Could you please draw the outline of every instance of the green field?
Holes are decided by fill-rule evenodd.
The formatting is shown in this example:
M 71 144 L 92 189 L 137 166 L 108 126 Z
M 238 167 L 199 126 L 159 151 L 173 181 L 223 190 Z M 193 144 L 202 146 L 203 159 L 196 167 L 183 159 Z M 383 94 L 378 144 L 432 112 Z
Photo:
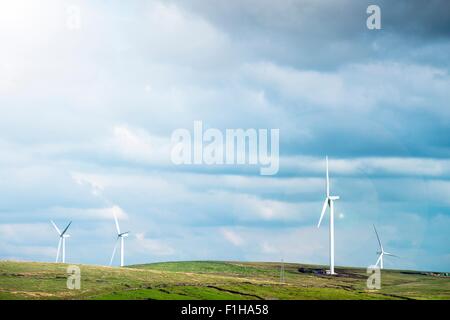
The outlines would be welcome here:
M 285 283 L 280 283 L 279 277 L 280 267 L 278 263 L 222 262 L 209 261 L 189 262 L 171 262 L 129 266 L 124 268 L 83 265 L 78 265 L 81 269 L 81 290 L 69 290 L 66 286 L 67 276 L 66 271 L 67 265 L 52 263 L 20 262 L 0 261 L 0 299 L 217 299 L 353 299 L 450 299 L 450 278 L 428 274 L 389 270 L 382 270 L 382 290 L 373 291 L 365 289 L 367 276 L 364 269 L 350 268 L 337 268 L 338 276 L 317 275 L 310 273 L 302 273 L 298 271 L 299 267 L 308 268 L 320 268 L 316 266 L 310 266 L 295 264 L 285 264 Z

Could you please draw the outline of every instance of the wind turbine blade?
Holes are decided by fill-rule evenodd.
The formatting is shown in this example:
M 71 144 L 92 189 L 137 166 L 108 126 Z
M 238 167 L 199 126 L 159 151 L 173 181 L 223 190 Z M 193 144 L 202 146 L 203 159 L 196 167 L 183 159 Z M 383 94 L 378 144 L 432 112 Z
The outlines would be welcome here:
M 376 262 L 375 266 L 378 266 L 380 262 L 382 255 L 383 254 L 380 254 Z
M 115 221 L 117 231 L 118 235 L 121 233 L 120 230 L 119 223 L 116 215 L 114 211 L 113 214 Z
M 383 247 L 380 240 L 379 236 L 376 229 L 375 225 L 373 225 L 374 230 L 376 234 L 379 245 L 382 252 L 384 252 Z
M 326 158 L 326 194 L 328 198 L 330 195 L 330 191 L 329 174 L 328 157 L 327 155 Z
M 386 252 L 384 252 L 384 254 L 390 256 L 398 258 L 401 258 L 399 256 Z
M 62 238 L 60 237 L 58 245 L 56 260 L 55 262 L 57 263 L 59 259 L 60 251 L 61 246 Z
M 60 236 L 61 234 L 61 232 L 54 222 L 51 220 L 50 220 L 55 229 Z
M 328 198 L 326 198 L 324 202 L 321 214 L 317 227 L 318 229 L 320 226 L 325 213 L 328 202 Z
M 114 259 L 114 258 L 116 251 L 119 239 L 119 237 L 118 237 L 115 244 L 112 255 L 109 266 L 111 266 Z
M 68 229 L 72 222 L 71 220 L 68 225 L 66 227 L 61 234 L 62 235 L 66 234 L 65 233 Z

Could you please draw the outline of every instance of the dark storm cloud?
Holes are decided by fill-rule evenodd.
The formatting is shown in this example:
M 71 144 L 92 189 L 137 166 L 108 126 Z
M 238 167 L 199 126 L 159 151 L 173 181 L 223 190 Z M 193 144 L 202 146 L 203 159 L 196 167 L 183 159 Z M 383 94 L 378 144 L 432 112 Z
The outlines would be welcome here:
M 445 0 L 437 0 L 425 1 L 415 0 L 409 1 L 405 0 L 401 1 L 391 1 L 385 0 L 383 1 L 371 1 L 374 3 L 379 3 L 383 13 L 384 26 L 387 30 L 410 38 L 417 37 L 422 37 L 429 41 L 437 39 L 449 39 L 450 35 L 450 2 Z
M 387 58 L 409 60 L 421 59 L 430 63 L 447 63 L 446 58 L 430 59 L 430 55 L 436 56 L 436 50 L 429 50 L 430 46 L 448 50 L 448 43 L 450 35 L 450 3 L 444 0 L 427 2 L 423 1 L 362 1 L 356 0 L 334 1 L 282 1 L 278 2 L 268 1 L 239 1 L 217 2 L 195 0 L 191 1 L 174 1 L 177 5 L 182 6 L 201 16 L 229 34 L 238 45 L 246 50 L 247 59 L 269 60 L 301 68 L 329 69 L 345 63 L 354 63 Z M 382 16 L 382 31 L 371 31 L 366 28 L 367 8 L 371 4 L 380 5 Z

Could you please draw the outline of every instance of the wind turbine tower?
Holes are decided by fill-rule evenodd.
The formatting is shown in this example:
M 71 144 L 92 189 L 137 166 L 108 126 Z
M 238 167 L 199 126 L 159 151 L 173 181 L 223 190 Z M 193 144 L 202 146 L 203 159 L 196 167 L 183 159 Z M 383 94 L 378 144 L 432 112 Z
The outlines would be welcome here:
M 330 253 L 330 271 L 329 271 L 332 275 L 336 274 L 334 270 L 335 263 L 334 262 L 334 205 L 334 201 L 339 200 L 340 196 L 331 196 L 330 193 L 329 170 L 328 161 L 328 157 L 326 157 L 326 195 L 323 206 L 320 218 L 317 226 L 319 229 L 327 207 L 331 208 L 330 209 L 330 213 L 329 234 L 329 239 L 330 243 L 329 247 Z

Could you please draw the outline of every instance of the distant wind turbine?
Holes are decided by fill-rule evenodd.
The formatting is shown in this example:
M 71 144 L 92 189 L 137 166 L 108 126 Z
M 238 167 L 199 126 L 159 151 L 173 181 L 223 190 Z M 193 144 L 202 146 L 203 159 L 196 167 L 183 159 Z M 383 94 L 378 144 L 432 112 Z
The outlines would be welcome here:
M 59 259 L 61 247 L 61 243 L 62 245 L 62 263 L 65 263 L 65 239 L 69 237 L 70 237 L 70 235 L 66 233 L 68 229 L 72 222 L 71 220 L 69 223 L 66 227 L 62 232 L 60 230 L 55 223 L 51 220 L 51 222 L 57 232 L 59 236 L 59 240 L 56 259 L 55 263 L 56 262 L 57 263 Z
M 384 251 L 384 249 L 378 234 L 376 229 L 374 224 L 373 226 L 374 230 L 377 237 L 378 242 L 380 247 L 380 251 L 376 251 L 379 256 L 377 261 L 375 265 L 376 266 L 380 265 L 380 269 L 383 269 L 384 265 L 383 264 L 383 259 L 384 255 L 388 256 L 399 257 L 395 255 L 388 252 Z
M 117 231 L 117 237 L 110 262 L 110 266 L 111 266 L 114 259 L 115 254 L 119 240 L 120 240 L 120 266 L 123 267 L 124 265 L 124 237 L 128 237 L 129 233 L 129 231 L 121 233 L 119 223 L 116 214 L 113 212 L 114 217 Z
M 281 259 L 280 272 L 280 284 L 284 284 L 285 282 L 285 270 L 284 261 L 285 260 Z
M 329 176 L 328 161 L 328 157 L 326 157 L 326 197 L 323 206 L 321 214 L 317 227 L 319 228 L 328 205 L 330 209 L 330 217 L 329 232 L 330 248 L 329 246 L 330 254 L 330 274 L 335 274 L 334 267 L 334 201 L 339 199 L 339 196 L 330 196 L 330 187 Z

